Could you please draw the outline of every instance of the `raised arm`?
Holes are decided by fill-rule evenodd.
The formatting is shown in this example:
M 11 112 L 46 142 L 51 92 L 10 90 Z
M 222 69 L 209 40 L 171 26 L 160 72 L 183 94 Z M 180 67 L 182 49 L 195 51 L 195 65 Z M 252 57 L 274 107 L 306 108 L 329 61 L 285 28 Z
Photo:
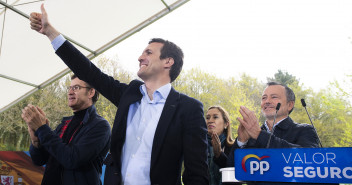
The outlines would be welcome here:
M 41 6 L 41 13 L 34 12 L 30 14 L 30 21 L 31 29 L 32 29 L 47 36 L 51 42 L 52 41 L 56 38 L 56 37 L 60 35 L 60 34 L 50 23 L 48 19 L 48 16 L 43 3 Z
M 90 84 L 104 96 L 117 106 L 118 106 L 120 98 L 124 91 L 127 85 L 122 83 L 110 76 L 104 73 L 98 68 L 84 55 L 76 48 L 64 38 L 61 35 L 50 23 L 48 19 L 48 15 L 45 9 L 43 3 L 41 6 L 41 13 L 37 13 L 35 12 L 30 14 L 30 24 L 32 29 L 47 36 L 52 43 L 55 49 L 56 49 L 56 53 L 75 74 L 82 80 Z

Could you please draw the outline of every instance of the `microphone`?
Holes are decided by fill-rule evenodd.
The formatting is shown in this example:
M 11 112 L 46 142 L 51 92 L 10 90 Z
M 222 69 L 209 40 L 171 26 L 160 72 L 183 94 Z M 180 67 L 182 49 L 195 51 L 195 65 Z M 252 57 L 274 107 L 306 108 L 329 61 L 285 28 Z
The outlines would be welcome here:
M 275 127 L 274 126 L 276 120 L 277 114 L 280 108 L 281 104 L 282 103 L 278 103 L 276 107 L 276 112 L 274 116 L 273 126 L 272 131 L 270 134 L 270 136 L 268 140 L 266 148 L 269 148 L 270 143 L 272 135 L 273 135 Z
M 302 106 L 305 108 L 306 112 L 313 127 L 317 135 L 320 146 L 323 147 L 318 134 L 311 119 L 306 107 L 306 104 L 304 99 L 301 99 Z

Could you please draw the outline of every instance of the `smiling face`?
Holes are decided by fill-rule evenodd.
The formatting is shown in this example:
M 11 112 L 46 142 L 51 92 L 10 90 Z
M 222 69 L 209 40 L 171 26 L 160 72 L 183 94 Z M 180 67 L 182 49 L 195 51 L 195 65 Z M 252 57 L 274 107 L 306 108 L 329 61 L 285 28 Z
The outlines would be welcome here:
M 138 59 L 139 63 L 140 61 L 139 67 L 140 67 L 138 72 L 137 75 L 144 81 L 150 80 L 157 79 L 161 76 L 165 76 L 165 74 L 167 74 L 167 78 L 170 78 L 166 72 L 167 65 L 166 65 L 169 60 L 170 62 L 170 58 L 160 59 L 161 50 L 164 44 L 156 42 L 154 42 L 149 44 L 142 54 Z
M 68 91 L 68 104 L 69 106 L 74 112 L 85 109 L 89 107 L 93 104 L 92 97 L 94 96 L 95 90 L 91 88 L 86 88 L 87 86 L 87 84 L 83 81 L 77 78 L 74 78 L 71 82 L 70 87 L 77 86 L 77 85 L 81 87 L 74 91 L 71 87 Z
M 210 134 L 214 132 L 218 134 L 219 135 L 223 133 L 225 128 L 228 127 L 229 123 L 224 121 L 224 119 L 220 111 L 216 108 L 212 108 L 208 110 L 206 116 L 206 124 L 208 129 L 208 133 Z
M 271 85 L 267 87 L 266 88 L 262 95 L 261 106 L 262 112 L 266 119 L 269 120 L 273 120 L 276 112 L 276 107 L 278 103 L 282 103 L 281 104 L 279 111 L 278 111 L 276 120 L 278 121 L 288 116 L 289 115 L 289 111 L 293 108 L 294 104 L 294 102 L 293 101 L 287 102 L 286 92 L 285 87 L 284 87 L 280 85 Z

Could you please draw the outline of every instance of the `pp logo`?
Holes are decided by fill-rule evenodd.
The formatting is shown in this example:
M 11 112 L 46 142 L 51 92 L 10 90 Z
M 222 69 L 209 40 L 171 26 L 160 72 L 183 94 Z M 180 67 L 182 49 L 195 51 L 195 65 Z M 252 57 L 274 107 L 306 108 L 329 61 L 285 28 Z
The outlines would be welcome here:
M 261 175 L 264 175 L 262 174 L 270 169 L 270 166 L 268 162 L 266 161 L 262 161 L 262 159 L 269 158 L 269 156 L 265 156 L 259 157 L 257 155 L 251 154 L 247 154 L 242 160 L 242 168 L 246 173 L 247 171 L 245 164 L 248 159 L 253 158 L 257 159 L 259 161 L 253 160 L 252 159 L 249 163 L 250 174 L 255 174 L 253 173 L 259 171 Z

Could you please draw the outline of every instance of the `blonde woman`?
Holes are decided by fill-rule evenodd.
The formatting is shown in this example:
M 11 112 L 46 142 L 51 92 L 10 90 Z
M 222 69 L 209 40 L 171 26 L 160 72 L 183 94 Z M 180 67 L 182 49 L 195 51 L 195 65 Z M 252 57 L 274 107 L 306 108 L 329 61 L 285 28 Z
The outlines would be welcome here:
M 218 169 L 226 167 L 227 160 L 227 156 L 230 152 L 234 141 L 232 138 L 229 116 L 228 112 L 220 106 L 212 106 L 207 110 L 206 117 L 206 121 L 208 132 L 208 160 L 210 179 L 210 185 L 217 185 L 221 184 L 221 175 Z

